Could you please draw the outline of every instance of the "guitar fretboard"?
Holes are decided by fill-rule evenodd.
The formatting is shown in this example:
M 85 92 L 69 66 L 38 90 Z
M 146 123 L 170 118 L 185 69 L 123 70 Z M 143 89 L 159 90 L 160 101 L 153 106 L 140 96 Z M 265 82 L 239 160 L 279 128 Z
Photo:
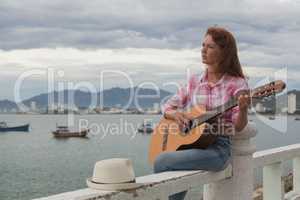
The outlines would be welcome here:
M 187 133 L 190 130 L 212 119 L 230 109 L 238 105 L 236 98 L 235 97 L 231 97 L 225 104 L 215 107 L 213 110 L 209 111 L 205 114 L 190 121 L 189 126 L 184 128 L 183 132 Z

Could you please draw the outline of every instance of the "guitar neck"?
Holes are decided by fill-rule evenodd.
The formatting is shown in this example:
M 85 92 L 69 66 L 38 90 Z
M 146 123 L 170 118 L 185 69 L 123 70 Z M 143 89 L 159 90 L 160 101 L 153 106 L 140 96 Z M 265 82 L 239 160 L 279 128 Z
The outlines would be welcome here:
M 226 111 L 238 105 L 238 104 L 236 97 L 234 97 L 239 95 L 236 95 L 232 97 L 225 104 L 218 106 L 212 110 L 204 114 L 189 121 L 188 125 L 183 127 L 181 131 L 184 133 L 187 133 L 192 129 L 206 122 L 208 122 L 212 119 L 220 115 Z M 251 90 L 249 94 L 251 98 L 260 99 L 273 95 L 284 90 L 286 86 L 284 82 L 280 80 L 276 80 L 262 86 L 258 87 L 253 90 Z
M 229 110 L 234 107 L 238 105 L 237 101 L 235 97 L 231 97 L 225 104 L 218 106 L 212 110 L 207 112 L 206 114 L 198 117 L 192 120 L 191 124 L 191 128 L 194 128 L 198 126 L 203 123 L 207 122 L 212 119 L 223 113 L 228 110 Z
M 186 132 L 206 122 L 207 122 L 228 110 L 238 105 L 238 102 L 235 96 L 232 96 L 225 104 L 215 107 L 213 110 L 209 111 L 205 114 L 195 118 L 195 119 L 191 120 L 187 128 L 186 128 L 182 131 Z M 278 81 L 269 82 L 271 83 L 255 88 L 256 89 L 250 91 L 250 94 L 249 94 L 252 99 L 262 99 L 269 96 L 273 96 L 277 93 L 282 91 L 285 87 L 285 83 L 283 81 L 277 80 Z

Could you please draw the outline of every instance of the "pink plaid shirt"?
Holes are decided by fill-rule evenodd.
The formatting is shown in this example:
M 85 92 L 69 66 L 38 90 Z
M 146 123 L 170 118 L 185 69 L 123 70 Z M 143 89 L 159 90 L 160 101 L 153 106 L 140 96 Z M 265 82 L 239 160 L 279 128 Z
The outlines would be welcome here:
M 189 107 L 197 105 L 204 105 L 207 110 L 211 110 L 217 106 L 225 104 L 231 97 L 235 95 L 241 90 L 248 89 L 248 84 L 246 80 L 242 78 L 238 77 L 234 77 L 226 74 L 222 76 L 222 77 L 218 82 L 213 85 L 208 85 L 207 75 L 207 71 L 205 71 L 202 76 L 194 75 L 190 78 L 186 87 L 182 87 L 178 90 L 177 94 L 172 97 L 167 101 L 163 107 L 163 112 Z M 239 110 L 238 105 L 232 109 L 224 113 L 222 118 L 227 122 L 235 123 Z

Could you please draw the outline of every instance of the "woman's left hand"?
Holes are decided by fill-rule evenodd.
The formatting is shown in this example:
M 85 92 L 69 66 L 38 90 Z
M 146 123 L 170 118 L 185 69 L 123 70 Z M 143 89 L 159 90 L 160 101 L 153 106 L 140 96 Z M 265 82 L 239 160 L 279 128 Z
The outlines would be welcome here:
M 251 103 L 251 97 L 247 94 L 241 94 L 238 98 L 238 105 L 240 110 L 247 111 L 247 110 Z

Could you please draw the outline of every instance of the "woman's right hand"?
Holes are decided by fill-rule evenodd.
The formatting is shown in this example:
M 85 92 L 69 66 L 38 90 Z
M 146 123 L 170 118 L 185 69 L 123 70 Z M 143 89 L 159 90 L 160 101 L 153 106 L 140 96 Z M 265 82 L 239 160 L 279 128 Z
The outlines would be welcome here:
M 184 127 L 184 126 L 188 125 L 190 120 L 188 116 L 182 112 L 176 111 L 175 112 L 169 113 L 165 113 L 165 118 L 168 119 L 176 121 L 177 123 L 180 127 Z

